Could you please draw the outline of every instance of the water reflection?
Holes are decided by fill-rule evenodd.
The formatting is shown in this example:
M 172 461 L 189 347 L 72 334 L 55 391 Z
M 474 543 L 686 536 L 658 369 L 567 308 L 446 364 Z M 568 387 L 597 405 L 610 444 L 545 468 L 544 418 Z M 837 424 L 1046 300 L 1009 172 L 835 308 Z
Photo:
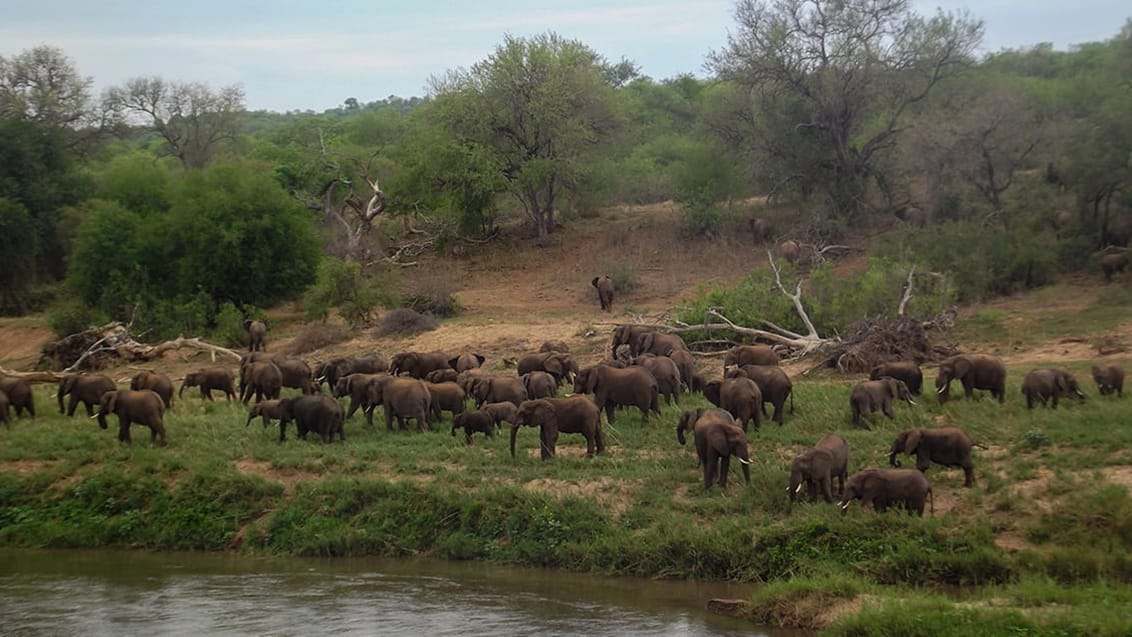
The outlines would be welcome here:
M 489 636 L 529 634 L 564 636 L 609 634 L 624 635 L 760 635 L 746 622 L 711 615 L 702 608 L 710 597 L 746 597 L 751 587 L 599 577 L 540 570 L 507 568 L 474 563 L 364 559 L 314 560 L 239 557 L 205 554 L 72 551 L 0 551 L 0 630 L 6 635 L 305 635 L 316 633 L 342 635 L 432 635 Z

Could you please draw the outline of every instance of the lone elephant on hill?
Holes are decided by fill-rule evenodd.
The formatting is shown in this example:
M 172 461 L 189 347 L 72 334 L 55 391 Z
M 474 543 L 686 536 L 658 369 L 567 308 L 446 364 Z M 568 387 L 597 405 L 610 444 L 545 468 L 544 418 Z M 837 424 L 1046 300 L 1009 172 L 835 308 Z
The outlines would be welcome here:
M 598 295 L 600 306 L 603 311 L 610 312 L 612 309 L 614 294 L 614 285 L 612 279 L 605 275 L 593 278 L 591 282 L 592 286 L 596 288 Z
M 266 351 L 266 340 L 267 326 L 264 321 L 248 319 L 244 321 L 243 326 L 248 335 L 248 352 L 262 351 Z

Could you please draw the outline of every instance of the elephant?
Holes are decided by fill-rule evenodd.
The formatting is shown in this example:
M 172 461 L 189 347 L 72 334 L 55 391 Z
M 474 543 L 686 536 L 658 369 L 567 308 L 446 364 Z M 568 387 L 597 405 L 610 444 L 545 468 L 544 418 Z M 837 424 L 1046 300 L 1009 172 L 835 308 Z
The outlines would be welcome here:
M 455 382 L 434 383 L 424 382 L 430 394 L 430 405 L 431 413 L 438 422 L 442 418 L 441 411 L 449 411 L 455 416 L 465 411 L 465 402 L 466 392 Z
M 557 393 L 558 385 L 555 379 L 551 374 L 541 371 L 536 371 L 523 374 L 520 378 L 527 395 L 528 400 L 544 398 L 551 398 L 555 397 Z
M 778 253 L 780 257 L 793 264 L 801 260 L 801 246 L 795 240 L 785 240 L 778 245 Z
M 232 373 L 222 368 L 210 368 L 200 370 L 187 374 L 178 393 L 178 397 L 183 397 L 183 393 L 186 387 L 199 387 L 202 398 L 212 401 L 211 390 L 223 391 L 228 401 L 238 399 L 234 387 L 234 381 Z
M 455 369 L 443 369 L 441 370 L 435 370 L 426 374 L 424 380 L 432 383 L 453 382 L 457 382 L 459 375 Z
M 690 392 L 695 390 L 693 387 L 693 380 L 695 376 L 695 359 L 691 352 L 685 349 L 677 349 L 670 352 L 667 356 L 677 365 L 684 388 Z
M 437 351 L 425 353 L 411 351 L 398 353 L 393 356 L 390 366 L 390 373 L 395 376 L 405 374 L 416 379 L 423 379 L 426 374 L 436 370 L 450 368 L 449 361 L 450 357 L 445 353 Z
M 499 426 L 501 422 L 514 423 L 516 418 L 518 407 L 514 404 L 510 402 L 494 402 L 485 404 L 479 409 L 488 413 L 492 416 L 494 426 Z
M 574 384 L 575 393 L 595 394 L 594 401 L 599 409 L 604 409 L 609 423 L 614 423 L 614 410 L 616 405 L 635 406 L 641 411 L 643 421 L 647 424 L 650 411 L 660 414 L 658 403 L 658 383 L 651 373 L 640 367 L 630 367 L 622 369 L 599 365 L 590 367 L 579 372 Z
M 859 382 L 852 388 L 850 396 L 850 406 L 852 414 L 853 424 L 858 427 L 861 423 L 861 417 L 870 415 L 879 410 L 891 419 L 894 415 L 891 408 L 891 404 L 894 399 L 904 401 L 911 405 L 916 405 L 907 386 L 903 381 L 887 377 L 879 380 L 871 380 Z
M 250 407 L 247 418 L 246 427 L 256 417 L 261 417 L 264 428 L 270 425 L 271 420 L 281 420 L 283 416 L 282 404 L 280 399 L 275 399 L 258 402 Z
M 60 412 L 72 417 L 79 402 L 83 403 L 89 417 L 94 415 L 93 407 L 100 404 L 100 399 L 105 392 L 117 390 L 115 382 L 105 375 L 72 374 L 66 376 L 60 381 L 57 393 L 57 399 Z M 69 396 L 68 407 L 64 410 L 63 402 L 64 396 Z
M 448 366 L 457 372 L 459 372 L 481 367 L 485 360 L 485 357 L 477 353 L 465 353 L 448 360 Z
M 541 353 L 550 352 L 570 353 L 570 348 L 564 341 L 558 340 L 554 341 L 550 340 L 546 340 L 541 345 L 538 351 Z
M 313 380 L 313 373 L 311 367 L 302 359 L 287 357 L 279 357 L 272 360 L 281 373 L 281 386 L 300 390 L 302 394 L 309 395 L 316 392 L 316 386 Z
M 324 381 L 332 388 L 337 384 L 338 379 L 353 373 L 360 373 L 375 374 L 389 371 L 390 367 L 389 362 L 384 356 L 376 353 L 361 357 L 342 357 L 317 365 L 312 373 L 319 385 Z
M 431 409 L 431 395 L 424 381 L 393 376 L 384 376 L 368 383 L 370 404 L 383 406 L 388 431 L 393 429 L 393 419 L 396 418 L 401 429 L 407 429 L 407 420 L 416 418 L 418 431 L 423 431 L 430 427 L 429 416 Z
M 753 243 L 757 245 L 765 243 L 770 238 L 771 228 L 768 220 L 761 217 L 749 219 L 748 222 L 749 228 L 752 234 Z
M 875 365 L 870 372 L 870 380 L 878 380 L 884 377 L 890 377 L 904 382 L 910 392 L 917 396 L 921 395 L 923 378 L 922 371 L 917 363 L 913 361 L 897 361 Z
M 24 410 L 30 417 L 35 418 L 34 395 L 30 383 L 20 378 L 0 376 L 0 390 L 7 395 L 12 409 L 18 417 L 22 417 Z
M 151 438 L 156 445 L 165 446 L 167 441 L 163 420 L 165 405 L 161 397 L 155 392 L 149 389 L 137 390 L 114 390 L 103 392 L 100 398 L 97 417 L 100 428 L 107 429 L 106 415 L 117 414 L 119 422 L 118 440 L 129 444 L 131 440 L 129 429 L 132 423 L 144 424 L 150 428 Z
M 1029 371 L 1023 379 L 1021 390 L 1026 399 L 1027 409 L 1033 409 L 1036 402 L 1044 406 L 1050 401 L 1052 409 L 1057 408 L 1061 395 L 1077 397 L 1081 401 L 1085 401 L 1085 396 L 1074 376 L 1062 369 L 1041 368 Z
M 856 473 L 846 481 L 840 507 L 843 516 L 853 500 L 859 500 L 863 503 L 871 503 L 877 513 L 884 513 L 890 505 L 903 506 L 908 512 L 923 516 L 925 501 L 931 498 L 931 511 L 934 515 L 934 501 L 930 484 L 922 472 L 910 469 L 866 469 Z
M 464 389 L 467 394 L 471 395 L 474 382 L 478 379 L 488 377 L 492 375 L 489 371 L 481 368 L 474 369 L 457 373 L 456 382 Z
M 600 306 L 602 311 L 611 312 L 614 298 L 614 284 L 612 279 L 606 275 L 601 275 L 592 279 L 591 284 L 597 291 Z
M 241 370 L 244 379 L 240 400 L 246 405 L 254 393 L 257 403 L 266 399 L 276 399 L 280 398 L 282 382 L 282 373 L 273 361 L 268 360 L 252 363 Z
M 529 398 L 521 378 L 516 376 L 484 376 L 473 379 L 470 385 L 470 393 L 474 396 L 477 409 L 486 403 L 495 402 L 510 402 L 517 406 Z
M 142 370 L 131 379 L 130 390 L 150 389 L 156 393 L 161 397 L 166 409 L 171 408 L 174 390 L 174 384 L 170 377 L 164 374 L 148 370 Z
M 1002 360 L 995 356 L 979 354 L 960 354 L 948 358 L 939 363 L 939 370 L 935 383 L 940 404 L 949 399 L 951 380 L 958 379 L 963 384 L 966 398 L 972 398 L 974 389 L 988 390 L 1001 404 L 1005 398 L 1005 389 L 1006 367 Z
M 894 210 L 893 214 L 899 219 L 912 226 L 919 227 L 923 227 L 927 222 L 927 214 L 923 209 L 911 204 L 906 204 Z
M 945 467 L 960 467 L 964 470 L 965 480 L 964 487 L 971 487 L 974 483 L 971 448 L 977 446 L 963 429 L 958 427 L 939 427 L 937 428 L 915 428 L 902 431 L 893 442 L 889 455 L 889 466 L 899 467 L 900 463 L 896 456 L 900 453 L 917 456 L 916 468 L 921 472 L 926 472 L 932 462 Z
M 632 356 L 636 356 L 639 352 L 635 351 L 635 343 L 646 333 L 654 331 L 653 327 L 641 325 L 619 325 L 614 329 L 611 344 L 611 357 L 616 359 L 618 347 L 623 345 L 629 347 Z
M 305 440 L 308 432 L 315 431 L 324 443 L 330 443 L 336 433 L 340 440 L 344 442 L 344 412 L 340 403 L 331 397 L 323 395 L 304 395 L 296 397 L 280 399 L 278 407 L 280 418 L 280 442 L 284 442 L 286 426 L 291 420 L 295 420 L 298 438 Z
M 563 381 L 572 382 L 578 371 L 577 363 L 569 353 L 553 352 L 528 353 L 522 356 L 517 362 L 517 371 L 520 376 L 535 371 L 543 371 L 549 373 L 555 378 L 556 386 L 562 384 Z
M 370 383 L 393 377 L 386 373 L 371 374 L 361 373 L 354 373 L 338 379 L 333 389 L 334 397 L 339 398 L 350 396 L 350 404 L 343 418 L 349 419 L 360 407 L 366 416 L 368 425 L 372 426 L 372 413 L 376 405 L 371 402 Z
M 791 379 L 784 369 L 778 366 L 756 365 L 746 365 L 730 370 L 726 376 L 733 378 L 741 375 L 749 378 L 757 384 L 762 394 L 762 415 L 767 416 L 766 404 L 771 404 L 774 408 L 774 415 L 772 420 L 781 426 L 783 422 L 783 414 L 786 401 L 789 397 L 791 405 L 790 410 L 794 414 L 794 404 Z
M 744 432 L 748 431 L 749 423 L 753 420 L 756 432 L 761 428 L 762 395 L 758 385 L 752 380 L 746 377 L 738 377 L 710 381 L 704 388 L 704 396 L 713 404 L 729 412 L 742 426 Z
M 264 321 L 248 319 L 243 322 L 243 327 L 248 336 L 248 352 L 262 351 L 266 351 L 266 338 L 267 326 Z
M 493 437 L 496 422 L 491 413 L 482 409 L 472 411 L 467 411 L 454 415 L 451 433 L 454 437 L 458 429 L 464 429 L 466 444 L 472 445 L 472 434 L 478 432 L 482 433 L 489 437 Z
M 10 402 L 6 393 L 0 390 L 0 422 L 4 423 L 10 430 L 9 411 Z
M 1122 397 L 1122 390 L 1124 378 L 1124 370 L 1120 366 L 1113 364 L 1098 365 L 1092 366 L 1092 376 L 1098 387 L 1098 390 L 1101 395 L 1108 395 L 1115 392 L 1118 397 Z
M 674 360 L 666 356 L 657 356 L 650 354 L 643 354 L 633 359 L 633 364 L 647 369 L 657 381 L 659 394 L 665 397 L 666 404 L 671 405 L 674 401 L 678 406 L 683 383 L 679 368 Z
M 1111 282 L 1113 276 L 1118 272 L 1122 272 L 1126 269 L 1128 262 L 1128 258 L 1126 252 L 1118 252 L 1120 253 L 1108 254 L 1102 257 L 1101 262 L 1101 266 L 1106 282 Z
M 653 331 L 641 334 L 635 342 L 635 347 L 632 343 L 630 351 L 633 358 L 649 352 L 658 356 L 667 356 L 674 350 L 687 350 L 687 345 L 679 335 L 663 333 Z
M 741 345 L 731 348 L 727 353 L 724 360 L 724 374 L 731 367 L 736 366 L 755 365 L 776 366 L 780 364 L 779 356 L 772 348 L 766 345 Z
M 703 469 L 704 488 L 708 490 L 715 481 L 717 472 L 720 488 L 726 488 L 731 456 L 735 456 L 742 465 L 742 470 L 746 484 L 750 486 L 749 464 L 749 447 L 746 436 L 729 412 L 718 408 L 712 409 L 701 408 L 694 410 L 684 411 L 676 429 L 678 442 L 682 445 L 686 444 L 685 430 L 692 431 L 700 464 Z
M 847 474 L 849 447 L 847 441 L 839 434 L 831 432 L 827 434 L 813 447 L 794 457 L 792 463 L 790 483 L 788 490 L 791 503 L 795 501 L 797 496 L 805 485 L 810 501 L 816 500 L 818 488 L 826 502 L 832 502 L 832 481 L 835 476 L 839 481 L 838 495 L 843 496 Z
M 540 427 L 540 455 L 542 460 L 548 460 L 556 456 L 556 443 L 560 433 L 575 433 L 583 435 L 586 439 L 587 457 L 602 453 L 606 447 L 598 407 L 586 397 L 577 395 L 563 398 L 549 398 L 524 401 L 519 407 L 511 426 L 510 443 L 510 455 L 515 458 L 515 444 L 517 431 L 520 426 Z

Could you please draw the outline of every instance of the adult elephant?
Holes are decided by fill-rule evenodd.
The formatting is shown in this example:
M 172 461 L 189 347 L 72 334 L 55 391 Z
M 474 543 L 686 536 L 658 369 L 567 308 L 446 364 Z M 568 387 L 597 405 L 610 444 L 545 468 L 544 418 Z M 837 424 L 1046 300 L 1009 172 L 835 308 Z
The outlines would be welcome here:
M 510 453 L 514 459 L 517 430 L 522 426 L 538 427 L 540 432 L 540 456 L 542 460 L 548 460 L 556 456 L 556 444 L 559 434 L 564 433 L 580 434 L 586 439 L 587 451 L 586 456 L 591 457 L 596 453 L 602 453 L 606 447 L 598 407 L 586 397 L 576 395 L 563 398 L 550 398 L 524 401 L 519 407 L 511 427 L 510 444 Z
M 838 495 L 842 496 L 844 492 L 848 466 L 849 448 L 847 441 L 839 434 L 831 432 L 827 434 L 813 447 L 794 457 L 791 468 L 790 485 L 788 489 L 790 502 L 793 503 L 804 486 L 811 501 L 815 500 L 819 489 L 826 502 L 832 502 L 832 481 L 835 476 L 839 481 Z
M 950 381 L 957 379 L 963 384 L 966 398 L 972 398 L 974 389 L 988 390 L 1000 403 L 1004 402 L 1005 392 L 1006 367 L 1002 360 L 995 356 L 980 354 L 960 354 L 948 358 L 941 362 L 935 384 L 940 404 L 944 403 L 950 397 Z
M 317 365 L 313 371 L 313 375 L 317 383 L 326 382 L 330 388 L 334 388 L 340 378 L 355 373 L 375 374 L 389 371 L 390 367 L 389 361 L 383 356 L 375 352 L 361 357 L 350 356 L 337 358 Z
M 1091 373 L 1101 395 L 1108 395 L 1116 392 L 1118 397 L 1122 397 L 1122 391 L 1125 373 L 1122 367 L 1114 364 L 1092 365 Z M 3 388 L 2 382 L 4 381 L 0 380 L 0 388 Z
M 372 426 L 372 413 L 376 405 L 371 402 L 372 396 L 370 391 L 369 384 L 385 378 L 392 378 L 389 374 L 385 373 L 374 374 L 354 373 L 338 379 L 333 389 L 334 398 L 350 397 L 350 403 L 344 417 L 348 419 L 360 408 L 366 416 L 368 425 Z
M 88 416 L 94 416 L 94 406 L 99 405 L 102 396 L 105 392 L 117 390 L 116 385 L 112 379 L 104 375 L 70 374 L 60 380 L 57 392 L 57 399 L 60 413 L 64 413 L 68 416 L 72 416 L 79 402 L 84 404 Z M 63 398 L 69 396 L 69 400 L 66 410 L 64 410 Z
M 634 357 L 649 353 L 659 356 L 667 356 L 675 350 L 687 350 L 687 345 L 679 335 L 653 331 L 641 334 L 631 349 L 631 353 Z
M 872 380 L 859 382 L 852 388 L 850 396 L 850 405 L 853 424 L 859 427 L 862 416 L 868 416 L 879 410 L 891 419 L 894 415 L 891 407 L 893 400 L 902 400 L 911 405 L 916 405 L 908 388 L 904 382 L 891 377 L 886 377 L 879 380 Z
M 30 417 L 35 418 L 34 394 L 30 384 L 25 380 L 13 377 L 0 376 L 0 388 L 8 397 L 10 405 L 17 417 L 22 417 L 25 410 Z
M 393 419 L 397 419 L 400 429 L 407 429 L 407 420 L 416 419 L 418 431 L 423 431 L 430 427 L 429 416 L 431 409 L 431 395 L 424 381 L 394 376 L 384 376 L 368 384 L 370 404 L 383 406 L 388 431 L 393 429 Z M 372 424 L 372 413 L 370 423 Z
M 729 370 L 726 376 L 732 378 L 743 376 L 751 379 L 758 385 L 762 395 L 762 415 L 767 416 L 766 404 L 771 404 L 774 408 L 774 414 L 772 420 L 781 426 L 783 422 L 783 416 L 786 400 L 790 400 L 790 411 L 794 414 L 794 404 L 791 379 L 782 367 L 778 366 L 752 365 L 747 365 Z
M 570 353 L 570 348 L 564 341 L 558 340 L 546 340 L 541 345 L 538 351 L 541 353 L 548 352 L 555 352 Z
M 597 291 L 600 306 L 602 311 L 610 312 L 612 308 L 614 296 L 614 284 L 611 278 L 606 275 L 601 275 L 592 279 L 591 284 Z
M 630 356 L 636 356 L 639 352 L 635 351 L 635 345 L 644 334 L 655 330 L 654 327 L 641 325 L 618 325 L 613 331 L 611 343 L 611 358 L 617 359 L 617 352 L 618 348 L 624 345 L 630 349 Z
M 167 409 L 172 406 L 172 402 L 174 390 L 174 384 L 171 378 L 163 373 L 155 372 L 151 370 L 141 370 L 131 379 L 130 390 L 136 390 L 149 389 L 158 394 L 162 399 L 164 405 Z
M 517 371 L 520 376 L 531 372 L 542 371 L 551 374 L 555 379 L 557 385 L 564 381 L 572 382 L 578 371 L 578 365 L 570 354 L 556 351 L 524 354 L 517 362 Z
M 691 352 L 685 349 L 675 349 L 667 355 L 677 366 L 680 372 L 680 377 L 685 389 L 690 392 L 697 391 L 702 391 L 702 387 L 697 389 L 694 382 L 695 376 L 695 359 Z
M 300 390 L 301 394 L 308 395 L 317 392 L 313 378 L 313 371 L 309 364 L 302 359 L 291 357 L 278 357 L 273 360 L 281 375 L 281 386 Z
M 308 432 L 313 431 L 318 434 L 324 443 L 332 442 L 334 434 L 338 434 L 340 440 L 344 441 L 344 413 L 341 404 L 329 396 L 319 395 L 306 395 L 280 400 L 278 409 L 280 414 L 280 443 L 285 440 L 286 425 L 295 420 L 298 438 L 305 440 Z
M 117 415 L 119 422 L 118 440 L 127 443 L 131 442 L 129 427 L 135 423 L 150 427 L 152 442 L 165 447 L 167 440 L 163 420 L 165 405 L 162 399 L 156 392 L 147 389 L 139 390 L 114 390 L 102 393 L 99 401 L 98 424 L 103 429 L 109 428 L 105 417 L 110 414 Z
M 212 390 L 222 391 L 228 400 L 238 399 L 234 386 L 233 374 L 229 370 L 222 368 L 209 368 L 195 371 L 186 375 L 178 392 L 178 397 L 183 397 L 184 390 L 188 387 L 199 387 L 202 398 L 212 401 Z
M 921 395 L 923 379 L 921 367 L 914 361 L 897 361 L 880 364 L 873 367 L 870 372 L 870 380 L 878 380 L 884 377 L 890 377 L 903 381 L 913 395 Z
M 248 352 L 262 351 L 266 351 L 266 340 L 267 326 L 265 322 L 260 320 L 244 320 L 243 326 L 248 337 Z
M 540 371 L 535 371 L 524 374 L 520 377 L 527 396 L 527 400 L 531 400 L 545 398 L 552 398 L 556 396 L 558 387 L 558 383 L 552 375 L 546 372 Z
M 430 408 L 432 416 L 438 421 L 442 418 L 442 411 L 449 411 L 454 417 L 465 411 L 465 401 L 466 393 L 456 382 L 431 383 L 426 381 L 425 383 L 430 395 Z
M 899 467 L 900 463 L 896 456 L 900 454 L 915 455 L 917 459 L 916 468 L 921 472 L 925 472 L 932 463 L 947 467 L 959 467 L 963 469 L 965 478 L 964 487 L 971 487 L 974 483 L 971 453 L 972 447 L 976 446 L 967 432 L 960 427 L 940 427 L 938 428 L 914 428 L 903 431 L 895 438 L 890 449 L 889 458 L 890 466 Z
M 728 350 L 724 360 L 724 374 L 730 367 L 741 367 L 747 365 L 757 365 L 776 366 L 780 364 L 779 356 L 770 346 L 759 344 L 757 345 L 739 345 Z
M 764 243 L 770 238 L 771 230 L 770 224 L 768 220 L 762 217 L 748 219 L 749 228 L 752 234 L 752 241 L 757 245 Z
M 1056 409 L 1061 396 L 1074 396 L 1083 402 L 1086 398 L 1074 376 L 1063 369 L 1041 368 L 1029 371 L 1023 379 L 1021 390 L 1026 399 L 1028 409 L 1032 409 L 1036 403 L 1045 406 L 1049 401 L 1052 408 Z
M 1118 272 L 1122 272 L 1126 269 L 1128 262 L 1128 258 L 1126 252 L 1121 252 L 1113 254 L 1108 254 L 1102 257 L 1101 262 L 1101 266 L 1106 282 L 1111 282 L 1113 276 Z
M 448 360 L 448 366 L 457 373 L 471 369 L 480 368 L 487 358 L 477 353 L 464 353 Z
M 650 354 L 643 354 L 633 359 L 633 364 L 647 369 L 657 381 L 659 394 L 665 398 L 666 404 L 671 405 L 674 401 L 678 406 L 683 384 L 679 368 L 674 360 L 666 356 L 658 356 Z
M 455 369 L 443 369 L 441 370 L 435 370 L 426 374 L 424 380 L 434 383 L 451 382 L 458 382 L 460 375 Z
M 473 378 L 470 384 L 470 393 L 474 397 L 477 409 L 481 407 L 486 403 L 501 402 L 510 402 L 517 406 L 529 398 L 521 378 L 516 376 L 509 376 L 497 375 L 495 376 L 483 376 Z
M 915 513 L 922 517 L 926 500 L 932 497 L 932 490 L 928 481 L 921 472 L 909 469 L 867 469 L 858 472 L 851 476 L 846 483 L 840 506 L 843 516 L 853 500 L 858 500 L 871 504 L 876 512 L 881 513 L 885 512 L 889 506 L 901 506 L 911 513 Z M 934 515 L 934 497 L 931 510 Z
M 257 403 L 263 400 L 280 399 L 282 383 L 282 373 L 272 360 L 261 360 L 241 368 L 241 393 L 240 400 L 246 405 L 254 394 Z
M 641 412 L 643 421 L 647 424 L 650 411 L 660 414 L 658 403 L 658 383 L 651 373 L 640 367 L 629 367 L 622 369 L 599 365 L 586 368 L 579 372 L 574 385 L 575 393 L 594 394 L 594 401 L 600 410 L 604 410 L 610 424 L 614 423 L 614 411 L 616 406 L 636 406 Z
M 392 359 L 390 366 L 390 373 L 395 376 L 405 374 L 416 379 L 422 379 L 430 372 L 442 369 L 450 368 L 449 361 L 450 357 L 443 352 L 436 351 L 423 353 L 412 351 L 395 354 Z
M 746 436 L 729 412 L 719 408 L 712 409 L 700 408 L 683 412 L 676 429 L 678 442 L 682 445 L 686 444 L 685 431 L 692 432 L 700 464 L 703 469 L 704 488 L 709 489 L 716 479 L 717 472 L 720 488 L 726 488 L 731 456 L 736 457 L 742 466 L 742 470 L 746 484 L 750 485 L 749 464 L 749 447 Z
M 753 420 L 756 432 L 761 428 L 762 395 L 757 383 L 746 377 L 738 377 L 710 381 L 705 386 L 703 392 L 706 399 L 714 405 L 727 411 L 741 424 L 744 432 L 748 431 L 749 423 Z
M 0 390 L 0 423 L 3 423 L 10 428 L 10 419 L 9 410 L 10 402 L 6 393 Z

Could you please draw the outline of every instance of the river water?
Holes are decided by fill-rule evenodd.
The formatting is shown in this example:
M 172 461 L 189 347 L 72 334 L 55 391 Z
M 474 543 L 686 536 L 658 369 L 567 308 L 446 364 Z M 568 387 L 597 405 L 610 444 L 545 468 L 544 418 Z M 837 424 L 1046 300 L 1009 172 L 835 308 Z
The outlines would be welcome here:
M 0 550 L 0 634 L 7 635 L 339 635 L 580 636 L 767 635 L 778 637 L 797 633 L 755 627 L 744 621 L 712 615 L 703 608 L 712 597 L 750 597 L 752 586 L 599 577 L 554 571 L 438 561 L 355 559 L 317 560 L 178 553 Z

